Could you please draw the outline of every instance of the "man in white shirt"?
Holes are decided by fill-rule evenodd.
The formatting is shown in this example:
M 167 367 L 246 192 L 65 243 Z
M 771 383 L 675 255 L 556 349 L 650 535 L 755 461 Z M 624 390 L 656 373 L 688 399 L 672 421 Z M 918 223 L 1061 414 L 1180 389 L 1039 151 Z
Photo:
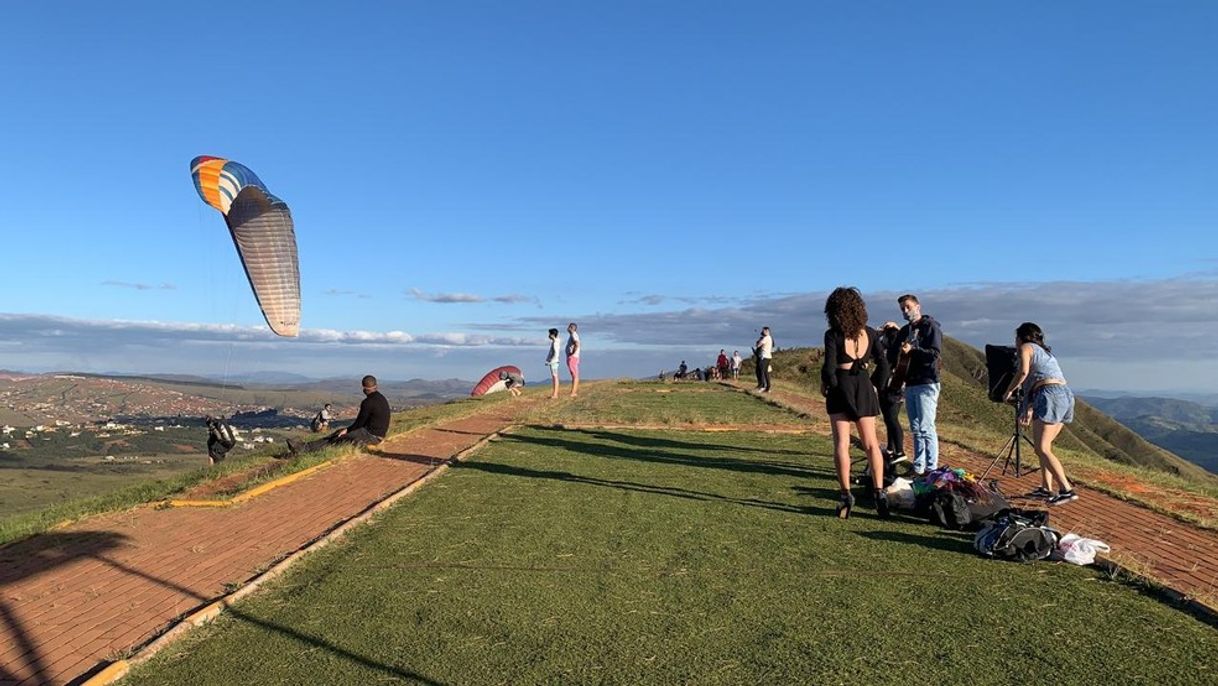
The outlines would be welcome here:
M 757 365 L 756 373 L 758 384 L 756 391 L 766 393 L 771 391 L 769 374 L 773 348 L 773 343 L 770 328 L 767 326 L 762 328 L 760 337 L 755 345 L 755 353 Z
M 550 397 L 552 400 L 558 398 L 559 386 L 559 360 L 560 354 L 559 331 L 556 327 L 548 330 L 549 343 L 549 350 L 545 361 L 551 377 L 552 385 L 552 393 Z
M 731 359 L 731 371 L 733 380 L 738 380 L 740 370 L 742 363 L 742 358 L 738 350 L 735 350 Z
M 567 364 L 568 370 L 572 378 L 572 386 L 571 397 L 577 397 L 579 385 L 579 372 L 581 345 L 576 323 L 571 322 L 567 328 L 569 335 L 566 347 Z

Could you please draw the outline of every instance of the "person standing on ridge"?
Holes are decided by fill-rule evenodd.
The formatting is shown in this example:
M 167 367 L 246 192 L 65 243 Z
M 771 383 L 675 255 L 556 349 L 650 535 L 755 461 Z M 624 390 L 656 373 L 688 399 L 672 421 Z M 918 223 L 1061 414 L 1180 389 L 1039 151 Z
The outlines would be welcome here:
M 887 436 L 888 459 L 890 464 L 898 464 L 907 460 L 904 448 L 904 434 L 900 421 L 900 409 L 904 399 L 902 392 L 891 388 L 891 372 L 884 377 L 876 376 L 875 383 Z M 899 352 L 899 327 L 893 324 L 885 326 L 879 334 L 878 344 L 884 353 L 889 365 L 889 372 L 896 363 Z
M 559 362 L 560 354 L 559 331 L 556 327 L 548 330 L 549 344 L 549 350 L 545 361 L 550 373 L 552 385 L 552 391 L 550 399 L 557 399 L 559 394 Z
M 880 518 L 889 516 L 888 503 L 883 484 L 884 473 L 883 458 L 877 438 L 875 417 L 880 413 L 879 399 L 872 377 L 888 377 L 888 361 L 879 345 L 879 334 L 867 325 L 868 316 L 865 303 L 858 289 L 851 287 L 839 287 L 827 298 L 824 311 L 829 327 L 824 336 L 824 358 L 821 371 L 822 392 L 826 400 L 826 409 L 832 424 L 835 464 L 841 495 L 836 510 L 838 518 L 848 518 L 854 505 L 854 498 L 850 491 L 850 442 L 852 425 L 856 426 L 868 458 L 875 505 Z
M 716 366 L 720 380 L 728 379 L 729 359 L 726 354 L 724 349 L 721 349 L 716 361 Z
M 1061 505 L 1079 498 L 1052 449 L 1052 443 L 1066 425 L 1072 422 L 1074 414 L 1074 395 L 1068 386 L 1058 362 L 1045 342 L 1043 332 L 1035 323 L 1025 322 L 1016 329 L 1016 339 L 1020 363 L 1018 371 L 1004 395 L 1004 401 L 1009 401 L 1022 384 L 1023 388 L 1020 422 L 1025 425 L 1032 424 L 1033 444 L 1039 459 L 1042 484 L 1029 495 L 1047 499 L 1049 505 Z M 1060 489 L 1058 493 L 1053 492 L 1055 480 Z
M 572 378 L 572 390 L 569 396 L 574 398 L 578 396 L 580 374 L 579 372 L 580 364 L 581 344 L 576 323 L 573 322 L 568 325 L 567 329 L 569 336 L 566 347 L 567 368 Z
M 755 391 L 766 393 L 771 391 L 770 374 L 770 367 L 773 350 L 773 341 L 769 326 L 761 328 L 761 334 L 754 346 L 754 353 L 756 361 L 756 373 L 758 385 Z
M 742 358 L 738 350 L 735 350 L 731 359 L 731 371 L 733 380 L 738 380 L 741 366 L 742 364 Z
M 905 294 L 897 298 L 903 317 L 908 323 L 899 330 L 897 337 L 900 344 L 894 383 L 904 383 L 906 408 L 914 449 L 914 474 L 920 475 L 938 468 L 939 447 L 936 426 L 937 407 L 941 388 L 940 378 L 942 335 L 938 322 L 928 315 L 923 314 L 918 298 L 912 294 Z M 897 326 L 892 321 L 884 325 Z

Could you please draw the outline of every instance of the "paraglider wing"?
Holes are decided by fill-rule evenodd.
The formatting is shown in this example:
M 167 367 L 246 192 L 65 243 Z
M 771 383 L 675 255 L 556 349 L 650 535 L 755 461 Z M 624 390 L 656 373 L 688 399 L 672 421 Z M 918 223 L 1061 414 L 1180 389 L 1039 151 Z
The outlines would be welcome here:
M 506 390 L 506 381 L 500 379 L 500 372 L 507 372 L 519 375 L 523 378 L 523 374 L 518 367 L 510 365 L 499 367 L 488 372 L 475 386 L 471 391 L 471 397 L 477 397 L 496 392 Z
M 243 165 L 220 158 L 201 156 L 191 161 L 192 177 L 200 197 L 211 206 L 223 213 L 254 293 L 268 324 L 274 333 L 283 336 L 295 336 L 299 334 L 300 311 L 299 267 L 293 221 L 287 204 L 272 194 L 255 174 Z
M 301 308 L 297 249 L 291 215 L 287 205 L 264 192 L 256 186 L 247 186 L 238 193 L 225 217 L 256 298 L 272 331 L 281 336 L 298 336 Z

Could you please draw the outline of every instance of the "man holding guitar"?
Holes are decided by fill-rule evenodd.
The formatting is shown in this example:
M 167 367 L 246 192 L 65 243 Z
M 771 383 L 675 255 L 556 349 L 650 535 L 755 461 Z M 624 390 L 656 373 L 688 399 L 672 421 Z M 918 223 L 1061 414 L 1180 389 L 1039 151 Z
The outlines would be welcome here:
M 906 406 L 914 448 L 914 473 L 920 475 L 938 467 L 938 439 L 935 424 L 940 387 L 942 335 L 938 322 L 928 315 L 923 315 L 917 296 L 905 293 L 898 300 L 903 316 L 908 323 L 900 329 L 896 337 L 901 342 L 896 363 L 889 386 L 890 391 L 897 391 L 904 385 Z M 885 327 L 896 327 L 896 323 L 888 322 Z

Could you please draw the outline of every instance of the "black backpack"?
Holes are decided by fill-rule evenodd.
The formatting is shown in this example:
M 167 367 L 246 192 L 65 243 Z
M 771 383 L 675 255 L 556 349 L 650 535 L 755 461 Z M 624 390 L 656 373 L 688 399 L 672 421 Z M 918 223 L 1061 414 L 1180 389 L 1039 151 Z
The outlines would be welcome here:
M 941 489 L 934 492 L 930 500 L 930 506 L 928 514 L 929 521 L 943 529 L 956 530 L 963 530 L 969 526 L 972 520 L 968 504 L 964 497 L 948 489 Z
M 1060 539 L 1060 533 L 1047 526 L 1048 513 L 1043 511 L 1031 511 L 1011 509 L 1000 514 L 977 533 L 974 539 L 974 547 L 982 556 L 1021 562 L 1039 560 L 1048 557 L 1057 546 Z

